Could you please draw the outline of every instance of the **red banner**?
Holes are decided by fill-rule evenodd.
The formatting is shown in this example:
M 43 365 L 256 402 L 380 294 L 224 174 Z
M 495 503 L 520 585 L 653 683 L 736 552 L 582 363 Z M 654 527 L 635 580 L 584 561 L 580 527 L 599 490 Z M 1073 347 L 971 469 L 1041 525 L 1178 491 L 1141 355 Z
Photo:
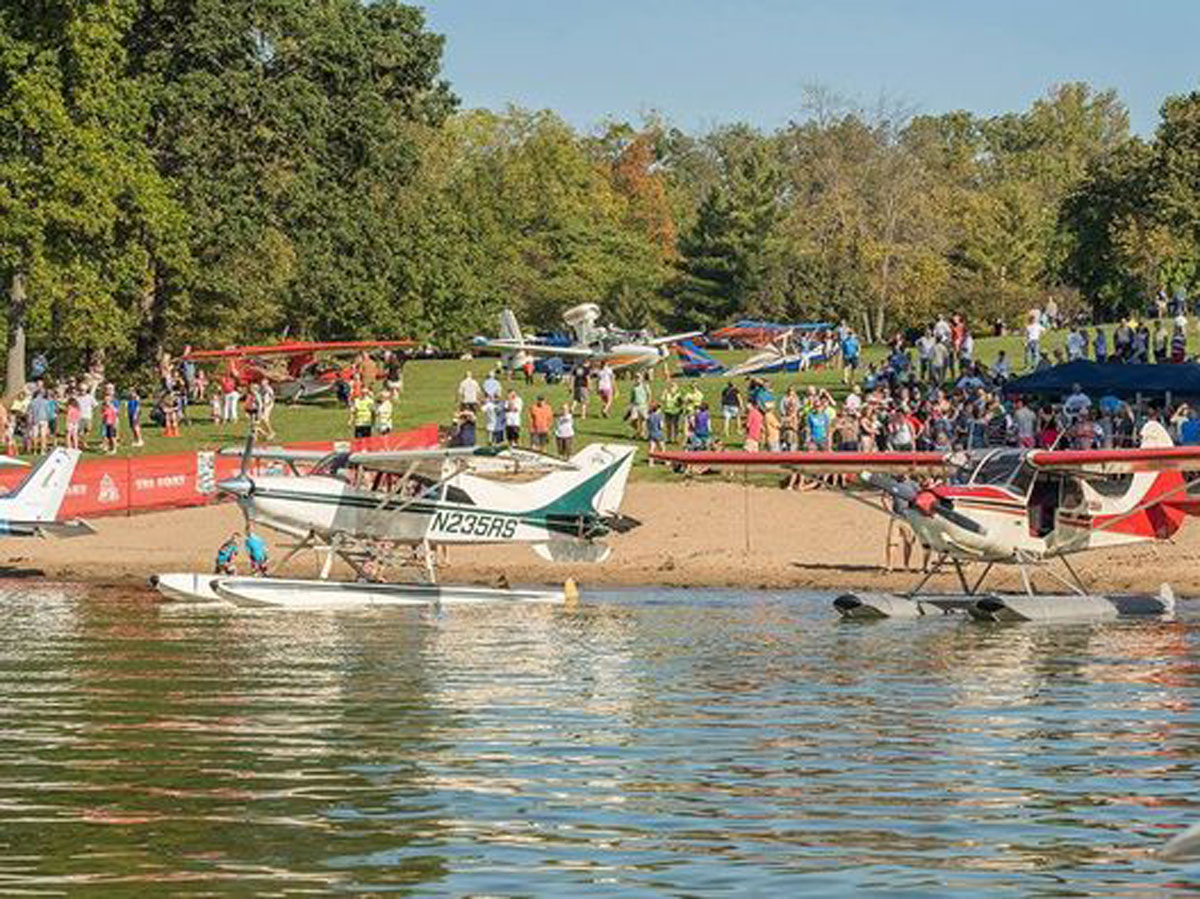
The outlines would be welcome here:
M 85 459 L 78 463 L 59 514 L 59 519 L 84 518 L 208 504 L 219 499 L 215 483 L 238 472 L 240 461 L 236 456 L 222 456 L 210 451 L 140 456 L 121 459 Z M 437 425 L 429 424 L 413 430 L 343 442 L 328 441 L 287 444 L 286 449 L 371 451 L 429 448 L 437 445 Z M 27 469 L 8 469 L 0 473 L 0 486 L 10 490 L 22 481 Z

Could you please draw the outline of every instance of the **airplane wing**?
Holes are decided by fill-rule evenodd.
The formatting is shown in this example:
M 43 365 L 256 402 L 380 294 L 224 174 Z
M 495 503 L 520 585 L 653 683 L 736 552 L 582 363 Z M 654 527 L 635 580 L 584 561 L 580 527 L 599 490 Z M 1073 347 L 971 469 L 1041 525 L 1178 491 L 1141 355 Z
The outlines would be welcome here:
M 29 463 L 26 462 L 17 458 L 5 455 L 0 455 L 0 467 L 8 466 L 9 467 L 21 467 L 28 466 Z
M 504 470 L 572 470 L 578 467 L 570 462 L 530 450 L 501 447 L 450 447 L 412 450 L 378 451 L 363 451 L 350 454 L 348 461 L 350 465 L 378 471 L 405 472 L 415 463 L 453 459 L 465 461 L 472 468 L 497 471 Z
M 685 340 L 689 340 L 703 335 L 704 331 L 690 331 L 653 338 L 648 341 L 649 345 L 656 346 L 668 345 Z
M 595 357 L 595 353 L 589 348 L 572 346 L 559 346 L 503 340 L 482 339 L 475 342 L 475 346 L 505 352 L 524 352 L 532 355 L 553 356 L 569 358 L 589 359 Z
M 943 475 L 957 466 L 949 454 L 937 452 L 757 452 L 717 450 L 713 451 L 669 451 L 652 453 L 654 459 L 691 466 L 718 467 L 761 467 L 815 474 L 841 473 L 856 474 L 866 471 L 873 473 Z
M 1134 449 L 1094 450 L 1034 450 L 1028 453 L 1026 460 L 1037 469 L 1086 476 L 1100 476 L 1161 471 L 1191 471 L 1200 472 L 1200 446 L 1164 446 Z
M 352 354 L 363 350 L 401 348 L 408 348 L 418 345 L 415 340 L 381 340 L 377 341 L 328 341 L 324 342 L 296 341 L 268 345 L 227 347 L 223 349 L 194 351 L 180 358 L 191 361 L 215 360 L 217 359 L 268 356 L 292 356 L 315 353 L 335 354 L 339 353 Z
M 269 461 L 300 462 L 318 462 L 330 455 L 332 451 L 326 450 L 291 450 L 281 447 L 256 447 L 251 450 L 250 457 L 254 459 Z M 218 454 L 222 456 L 234 456 L 241 457 L 245 451 L 243 447 L 224 447 L 219 450 Z

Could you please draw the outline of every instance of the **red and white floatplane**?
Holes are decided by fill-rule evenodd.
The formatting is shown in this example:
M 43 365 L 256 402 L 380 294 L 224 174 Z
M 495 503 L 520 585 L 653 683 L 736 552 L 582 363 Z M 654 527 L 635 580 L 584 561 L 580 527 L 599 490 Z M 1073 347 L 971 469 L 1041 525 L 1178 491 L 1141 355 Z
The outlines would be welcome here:
M 685 469 L 724 467 L 768 467 L 814 476 L 843 475 L 834 484 L 848 496 L 865 502 L 856 489 L 864 486 L 892 497 L 891 505 L 867 504 L 906 521 L 923 545 L 938 555 L 934 567 L 906 594 L 848 593 L 836 598 L 834 607 L 846 617 L 908 617 L 962 610 L 984 620 L 1070 619 L 1172 614 L 1175 600 L 1168 584 L 1156 595 L 1119 595 L 1090 592 L 1067 558 L 1078 552 L 1172 538 L 1188 515 L 1200 515 L 1200 446 L 1174 446 L 1163 425 L 1151 420 L 1142 427 L 1140 448 L 1104 450 L 1055 450 L 1002 448 L 965 452 L 813 452 L 667 451 L 654 456 Z M 1022 594 L 1001 594 L 981 591 L 995 565 L 1016 565 L 1025 588 Z M 948 563 L 956 571 L 962 592 L 953 595 L 920 593 L 932 575 Z M 1037 571 L 1054 578 L 1061 592 L 1038 593 L 1031 576 Z M 968 578 L 967 564 L 982 566 L 982 571 Z

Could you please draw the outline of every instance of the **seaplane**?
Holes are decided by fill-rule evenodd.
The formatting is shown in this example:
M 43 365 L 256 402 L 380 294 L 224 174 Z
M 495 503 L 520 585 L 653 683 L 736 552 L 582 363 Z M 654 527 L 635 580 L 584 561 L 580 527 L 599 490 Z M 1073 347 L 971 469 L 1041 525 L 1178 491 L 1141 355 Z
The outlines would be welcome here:
M 352 374 L 351 366 L 345 361 L 361 354 L 384 350 L 407 350 L 418 345 L 413 340 L 381 340 L 377 341 L 291 341 L 275 344 L 248 346 L 235 346 L 222 349 L 190 351 L 181 356 L 181 360 L 199 363 L 225 363 L 225 370 L 232 375 L 240 388 L 265 381 L 270 382 L 281 399 L 288 401 L 318 398 L 330 394 L 339 380 L 349 380 Z
M 154 586 L 173 598 L 210 598 L 207 593 L 246 603 L 302 605 L 318 594 L 328 598 L 339 592 L 349 601 L 379 602 L 386 593 L 402 602 L 481 601 L 481 588 L 441 588 L 437 582 L 437 551 L 441 546 L 527 543 L 542 557 L 552 561 L 601 562 L 612 550 L 601 538 L 633 528 L 639 523 L 619 512 L 636 448 L 613 444 L 592 444 L 566 460 L 516 448 L 460 448 L 322 453 L 253 447 L 248 438 L 239 473 L 217 483 L 218 490 L 237 499 L 248 527 L 261 526 L 298 540 L 279 566 L 310 549 L 322 560 L 316 581 L 241 578 L 230 582 L 197 575 L 159 575 Z M 424 584 L 381 584 L 390 569 L 409 567 L 415 563 L 422 569 Z M 327 581 L 335 555 L 347 563 L 364 586 Z M 511 591 L 491 591 L 493 599 L 513 600 Z
M 80 451 L 56 448 L 39 461 L 19 484 L 11 491 L 0 496 L 0 536 L 17 537 L 73 537 L 94 533 L 93 528 L 84 521 L 76 519 L 60 521 L 58 516 L 80 456 Z M 0 456 L 0 467 L 22 467 L 28 464 L 10 456 Z
M 1200 446 L 1174 446 L 1165 428 L 1153 419 L 1142 426 L 1140 448 L 1104 450 L 991 449 L 967 452 L 823 452 L 665 451 L 653 455 L 682 469 L 770 467 L 813 476 L 842 475 L 847 485 L 836 487 L 846 495 L 908 523 L 921 543 L 936 555 L 936 563 L 912 589 L 902 594 L 844 594 L 835 600 L 835 609 L 845 617 L 909 617 L 963 610 L 977 618 L 996 621 L 1068 619 L 1171 613 L 1175 601 L 1168 585 L 1156 596 L 1099 595 L 1090 591 L 1069 560 L 1080 552 L 1172 538 L 1189 515 L 1200 515 Z M 1014 565 L 1020 573 L 1025 593 L 1009 595 L 981 591 L 995 565 Z M 947 563 L 954 568 L 962 593 L 953 595 L 921 594 L 922 589 Z M 1064 593 L 1037 592 L 1032 575 L 1044 571 Z M 880 505 L 861 496 L 860 487 L 889 496 L 892 503 Z M 968 579 L 967 566 L 981 566 L 981 571 Z
M 563 315 L 563 321 L 573 336 L 573 343 L 566 346 L 526 339 L 514 314 L 509 308 L 500 312 L 500 338 L 477 337 L 474 342 L 475 347 L 499 351 L 510 368 L 521 368 L 530 356 L 556 357 L 579 363 L 610 366 L 613 370 L 637 372 L 649 370 L 669 357 L 671 344 L 696 336 L 703 332 L 696 331 L 653 337 L 598 324 L 601 314 L 599 306 L 591 302 L 571 307 Z

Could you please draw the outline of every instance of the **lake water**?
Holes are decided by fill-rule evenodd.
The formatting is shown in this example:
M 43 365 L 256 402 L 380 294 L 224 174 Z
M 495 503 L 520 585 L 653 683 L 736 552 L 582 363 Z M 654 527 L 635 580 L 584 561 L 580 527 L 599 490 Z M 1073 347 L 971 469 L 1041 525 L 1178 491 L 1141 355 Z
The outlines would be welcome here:
M 953 619 L 867 624 L 837 621 L 825 596 L 717 591 L 591 591 L 579 608 L 392 610 L 346 614 L 250 612 L 163 605 L 151 593 L 9 585 L 0 604 L 0 892 L 211 893 L 410 892 L 417 895 L 952 894 L 1148 895 L 1200 886 L 1200 869 L 1161 864 L 1147 852 L 1200 816 L 1197 623 L 989 626 Z

